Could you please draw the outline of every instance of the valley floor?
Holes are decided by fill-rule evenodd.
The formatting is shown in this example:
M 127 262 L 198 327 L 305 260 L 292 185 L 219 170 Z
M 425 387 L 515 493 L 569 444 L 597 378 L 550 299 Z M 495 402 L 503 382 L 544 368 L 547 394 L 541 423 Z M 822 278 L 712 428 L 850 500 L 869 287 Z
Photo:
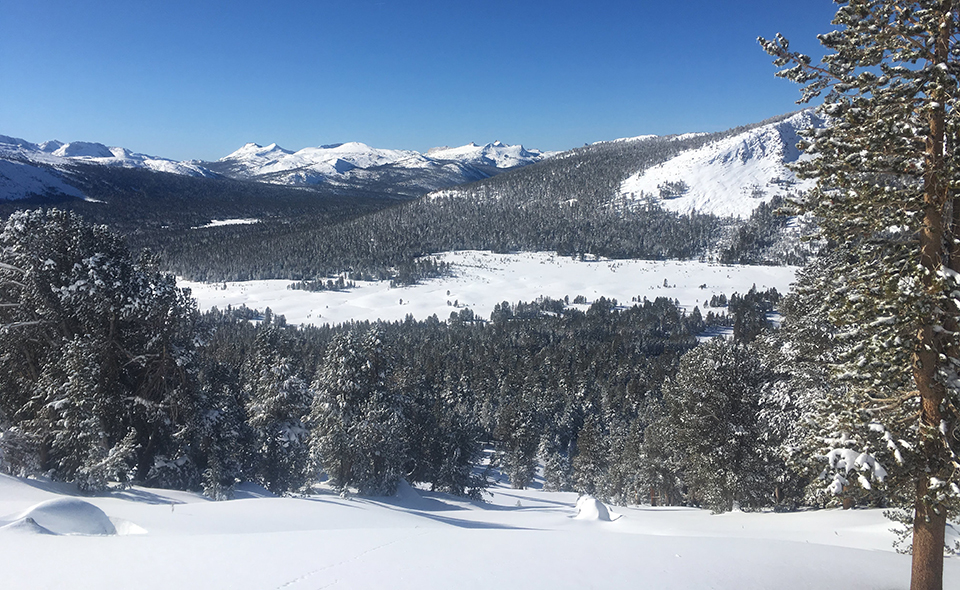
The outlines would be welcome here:
M 532 301 L 542 296 L 560 299 L 582 295 L 591 303 L 601 297 L 617 299 L 620 304 L 629 305 L 633 299 L 665 297 L 678 300 L 689 311 L 698 305 L 705 316 L 709 309 L 705 305 L 712 295 L 746 293 L 754 284 L 759 291 L 774 287 L 782 294 L 786 294 L 798 268 L 794 267 L 724 265 L 689 261 L 608 260 L 582 261 L 549 253 L 498 254 L 484 251 L 462 251 L 441 254 L 438 258 L 453 265 L 453 276 L 426 281 L 421 284 L 391 289 L 388 282 L 359 282 L 355 288 L 340 292 L 311 292 L 287 290 L 290 281 L 274 280 L 220 283 L 179 282 L 180 286 L 189 287 L 203 309 L 241 305 L 262 310 L 269 306 L 274 313 L 284 315 L 289 323 L 320 325 L 369 320 L 401 321 L 410 314 L 419 321 L 435 314 L 442 321 L 458 309 L 469 308 L 482 318 L 488 318 L 496 305 L 502 302 Z
M 78 499 L 66 485 L 0 476 L 0 527 L 0 586 L 4 588 L 70 588 L 75 590 L 135 587 L 143 589 L 196 588 L 264 589 L 371 588 L 628 588 L 800 589 L 842 587 L 848 590 L 908 588 L 910 558 L 893 552 L 891 525 L 878 510 L 830 510 L 780 514 L 738 512 L 716 515 L 690 508 L 611 507 L 611 521 L 576 518 L 576 494 L 493 487 L 483 503 L 413 489 L 403 483 L 396 497 L 343 499 L 329 491 L 299 498 L 275 498 L 254 486 L 242 487 L 235 501 L 213 502 L 191 493 L 138 488 Z M 17 520 L 28 513 L 54 534 L 96 520 L 84 507 L 85 502 L 101 508 L 120 534 L 108 535 L 50 534 Z M 945 589 L 960 586 L 960 558 L 946 559 Z

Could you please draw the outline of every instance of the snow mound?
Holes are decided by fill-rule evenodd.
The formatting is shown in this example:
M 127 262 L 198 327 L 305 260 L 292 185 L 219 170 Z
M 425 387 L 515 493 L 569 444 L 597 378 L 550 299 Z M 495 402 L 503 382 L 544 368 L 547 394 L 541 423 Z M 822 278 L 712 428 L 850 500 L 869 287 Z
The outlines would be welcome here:
M 584 495 L 579 498 L 576 505 L 577 511 L 576 519 L 596 521 L 612 521 L 611 516 L 609 511 L 605 505 L 595 498 L 589 495 Z
M 416 509 L 424 506 L 426 502 L 419 492 L 404 479 L 400 479 L 398 483 L 396 491 L 393 498 L 398 504 L 408 508 Z
M 7 532 L 12 532 L 26 534 L 38 534 L 49 535 L 54 534 L 49 530 L 41 526 L 31 517 L 27 517 L 15 521 L 3 526 L 0 526 L 0 531 Z
M 240 482 L 234 486 L 234 490 L 233 499 L 239 499 L 273 498 L 278 497 L 260 484 L 251 482 Z
M 57 498 L 34 505 L 15 517 L 15 521 L 30 519 L 39 526 L 55 534 L 104 535 L 117 535 L 117 530 L 110 518 L 99 508 L 88 502 L 74 498 Z
M 114 525 L 117 535 L 123 536 L 132 535 L 142 535 L 147 534 L 147 530 L 132 522 L 121 518 L 110 517 L 110 522 Z

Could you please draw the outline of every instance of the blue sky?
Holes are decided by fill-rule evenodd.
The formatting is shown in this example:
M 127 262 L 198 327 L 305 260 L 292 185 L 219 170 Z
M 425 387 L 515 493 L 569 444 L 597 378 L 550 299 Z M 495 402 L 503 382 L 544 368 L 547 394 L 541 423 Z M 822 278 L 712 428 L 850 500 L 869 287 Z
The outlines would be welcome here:
M 774 76 L 775 69 L 754 39 L 783 32 L 797 49 L 819 56 L 815 34 L 829 30 L 835 7 L 829 0 L 779 0 L 569 1 L 351 0 L 273 1 L 8 0 L 0 13 L 0 133 L 38 142 L 50 139 L 96 141 L 175 159 L 217 159 L 250 141 L 293 149 L 346 141 L 361 141 L 377 147 L 415 149 L 498 140 L 552 151 L 617 137 L 721 130 L 797 109 L 798 87 Z

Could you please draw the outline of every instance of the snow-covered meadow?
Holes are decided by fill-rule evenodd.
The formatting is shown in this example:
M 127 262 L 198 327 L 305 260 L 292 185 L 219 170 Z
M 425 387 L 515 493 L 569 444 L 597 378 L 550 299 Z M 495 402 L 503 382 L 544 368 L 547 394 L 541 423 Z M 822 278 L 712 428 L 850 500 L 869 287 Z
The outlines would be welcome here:
M 350 321 L 376 320 L 397 321 L 411 315 L 419 321 L 433 315 L 444 321 L 457 309 L 470 308 L 480 317 L 488 318 L 497 303 L 504 302 L 532 301 L 542 296 L 559 299 L 581 295 L 591 302 L 603 297 L 628 305 L 635 299 L 665 297 L 678 300 L 688 311 L 698 305 L 704 314 L 709 310 L 703 305 L 712 295 L 744 293 L 754 285 L 761 290 L 774 287 L 783 294 L 787 292 L 797 270 L 793 267 L 723 265 L 693 261 L 597 260 L 582 261 L 549 253 L 500 254 L 482 251 L 462 251 L 441 254 L 438 258 L 452 265 L 452 275 L 401 288 L 391 288 L 388 282 L 359 282 L 356 287 L 345 291 L 308 292 L 288 289 L 292 281 L 272 280 L 224 283 L 203 283 L 180 281 L 180 286 L 189 287 L 202 309 L 242 305 L 262 310 L 268 307 L 294 324 L 338 324 Z
M 780 514 L 736 512 L 718 515 L 690 508 L 609 507 L 609 520 L 590 502 L 582 502 L 578 519 L 576 494 L 492 487 L 484 503 L 414 489 L 402 483 L 396 497 L 341 497 L 322 488 L 310 496 L 277 498 L 252 485 L 240 486 L 236 499 L 217 503 L 187 492 L 137 488 L 89 497 L 78 496 L 68 485 L 0 476 L 0 587 L 99 590 L 135 586 L 144 590 L 179 588 L 281 589 L 354 588 L 487 588 L 500 586 L 529 588 L 796 589 L 843 587 L 848 590 L 908 588 L 910 558 L 893 551 L 891 525 L 878 510 L 830 510 Z M 960 585 L 960 559 L 946 559 L 944 588 Z

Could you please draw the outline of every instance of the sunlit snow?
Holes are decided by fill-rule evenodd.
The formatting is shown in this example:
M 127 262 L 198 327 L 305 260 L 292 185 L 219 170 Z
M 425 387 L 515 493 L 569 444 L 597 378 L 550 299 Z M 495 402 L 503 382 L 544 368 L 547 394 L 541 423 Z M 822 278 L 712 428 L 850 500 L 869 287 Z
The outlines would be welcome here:
M 582 261 L 549 253 L 500 254 L 483 251 L 464 251 L 442 254 L 437 258 L 452 264 L 453 276 L 425 281 L 421 284 L 392 289 L 387 282 L 358 282 L 355 288 L 344 291 L 309 292 L 287 289 L 292 281 L 272 280 L 219 283 L 180 282 L 181 286 L 189 287 L 203 309 L 245 305 L 263 310 L 267 307 L 296 324 L 337 324 L 354 320 L 403 320 L 408 314 L 420 320 L 435 314 L 441 321 L 463 308 L 471 308 L 479 317 L 487 318 L 499 302 L 532 301 L 542 296 L 557 299 L 582 295 L 591 303 L 603 296 L 629 306 L 634 299 L 665 297 L 678 300 L 687 311 L 698 305 L 706 315 L 705 303 L 714 295 L 746 292 L 754 285 L 761 290 L 772 288 L 786 294 L 796 272 L 796 267 L 722 265 L 689 261 L 600 260 Z
M 776 195 L 805 190 L 811 187 L 811 181 L 800 181 L 785 165 L 802 157 L 796 146 L 800 138 L 797 130 L 822 125 L 820 117 L 808 109 L 779 122 L 766 125 L 710 143 L 699 149 L 685 151 L 670 160 L 629 177 L 621 186 L 621 194 L 629 199 L 654 201 L 666 209 L 682 213 L 695 211 L 725 216 L 747 217 L 761 203 L 769 201 Z M 682 182 L 688 187 L 682 195 L 662 199 L 660 187 L 666 184 Z
M 274 498 L 256 486 L 243 485 L 237 499 L 217 503 L 188 492 L 138 488 L 81 498 L 70 486 L 38 480 L 19 480 L 0 474 L 0 587 L 96 590 L 134 586 L 143 590 L 202 588 L 262 589 L 370 588 L 413 589 L 440 588 L 479 589 L 499 585 L 514 588 L 694 589 L 711 588 L 716 590 L 833 588 L 841 574 L 844 589 L 905 588 L 909 585 L 910 557 L 893 551 L 894 535 L 881 510 L 829 510 L 792 513 L 730 513 L 719 515 L 691 508 L 614 507 L 612 520 L 577 518 L 577 494 L 511 489 L 502 484 L 495 485 L 482 503 L 402 486 L 396 497 L 342 497 L 323 487 L 304 497 Z M 51 506 L 57 517 L 45 522 L 55 529 L 67 523 L 75 530 L 63 532 L 28 523 L 21 515 L 38 513 Z M 960 560 L 946 558 L 944 588 L 960 583 Z M 109 523 L 119 523 L 114 534 L 109 534 Z

